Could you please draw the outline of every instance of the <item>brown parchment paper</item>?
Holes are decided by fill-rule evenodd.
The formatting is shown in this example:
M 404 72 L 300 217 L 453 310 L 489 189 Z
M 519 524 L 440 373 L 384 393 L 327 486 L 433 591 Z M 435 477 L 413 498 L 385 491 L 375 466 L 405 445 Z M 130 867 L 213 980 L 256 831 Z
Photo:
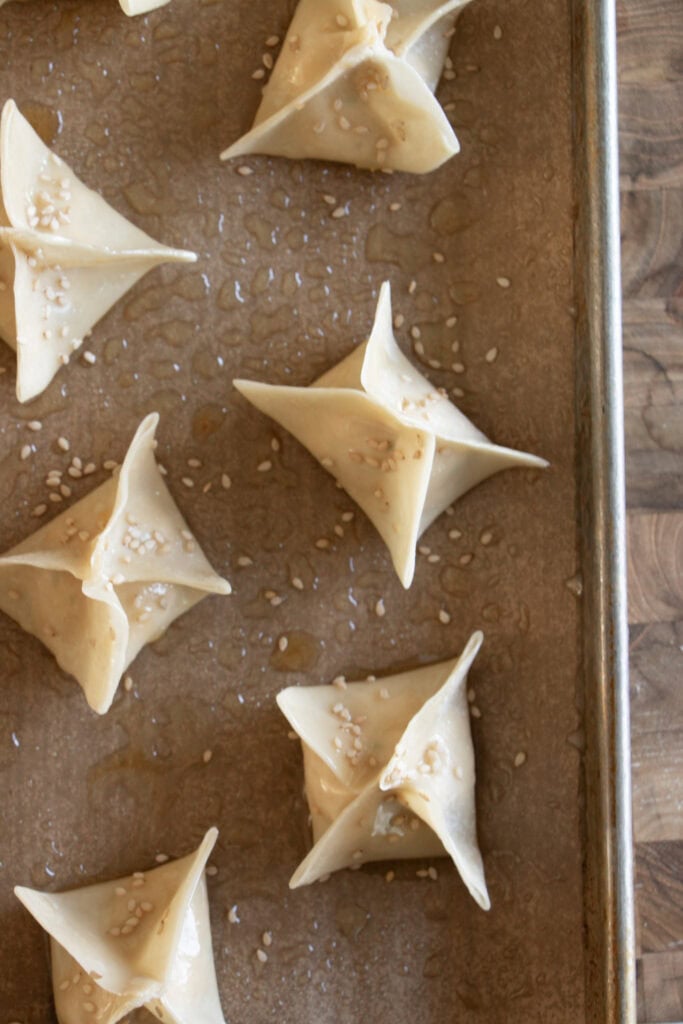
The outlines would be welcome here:
M 234 596 L 205 600 L 137 659 L 108 716 L 99 719 L 42 646 L 5 617 L 0 618 L 0 786 L 0 1021 L 53 1022 L 46 938 L 11 894 L 17 882 L 56 891 L 150 866 L 156 854 L 184 855 L 213 823 L 221 830 L 209 885 L 217 971 L 226 1019 L 233 1024 L 384 1024 L 575 1024 L 584 1017 L 579 722 L 576 708 L 578 645 L 573 379 L 570 25 L 567 0 L 476 0 L 463 14 L 451 52 L 456 76 L 438 89 L 462 141 L 462 154 L 428 177 L 373 175 L 340 166 L 249 158 L 247 178 L 217 155 L 252 123 L 261 84 L 254 79 L 268 35 L 284 36 L 295 0 L 179 0 L 145 18 L 126 19 L 115 0 L 33 0 L 0 8 L 0 100 L 13 96 L 44 137 L 92 187 L 154 237 L 200 253 L 196 267 L 160 269 L 143 279 L 96 328 L 87 345 L 98 357 L 93 367 L 76 359 L 35 403 L 21 408 L 14 398 L 14 355 L 0 345 L 0 546 L 4 551 L 36 527 L 29 510 L 47 498 L 47 470 L 67 467 L 73 454 L 98 463 L 98 473 L 72 484 L 75 499 L 106 478 L 102 460 L 121 458 L 143 414 L 160 411 L 159 453 L 175 498 L 215 567 L 233 581 Z M 479 831 L 493 906 L 487 915 L 472 902 L 448 860 L 437 861 L 438 881 L 416 878 L 420 862 L 374 865 L 291 894 L 286 882 L 309 845 L 300 753 L 273 701 L 279 688 L 385 672 L 453 656 L 479 626 L 487 637 L 470 679 L 482 717 L 472 720 L 478 766 Z M 419 326 L 425 370 L 493 440 L 545 455 L 552 469 L 502 473 L 468 495 L 422 538 L 438 562 L 421 555 L 412 590 L 403 592 L 380 539 L 359 511 L 340 537 L 333 529 L 353 505 L 301 446 L 248 406 L 230 386 L 235 375 L 303 385 L 328 368 L 368 334 L 379 284 L 391 279 L 403 348 L 414 348 L 409 328 Z M 266 965 L 254 957 L 265 929 L 274 935 Z M 18 458 L 27 440 L 38 446 L 30 460 Z M 72 441 L 69 456 L 55 446 L 60 434 Z M 28 435 L 31 419 L 43 421 L 41 433 Z M 373 612 L 382 596 L 387 615 Z M 240 924 L 227 920 L 237 904 Z

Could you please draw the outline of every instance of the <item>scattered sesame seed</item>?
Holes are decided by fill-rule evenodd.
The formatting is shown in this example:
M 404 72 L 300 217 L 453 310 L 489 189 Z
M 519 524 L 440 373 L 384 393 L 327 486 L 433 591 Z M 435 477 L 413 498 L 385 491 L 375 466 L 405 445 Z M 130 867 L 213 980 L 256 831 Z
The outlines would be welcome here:
M 340 219 L 347 215 L 348 215 L 348 211 L 345 207 L 341 206 L 337 206 L 332 212 L 331 216 L 335 219 Z
M 304 589 L 304 585 L 302 580 L 298 577 L 293 577 L 291 580 L 291 585 L 296 589 L 300 591 Z
M 350 511 L 342 513 L 341 517 L 342 521 L 346 523 L 351 522 L 354 518 L 354 512 Z
M 374 608 L 375 614 L 379 617 L 383 617 L 386 613 L 386 609 L 384 599 L 380 598 L 376 603 Z
M 214 865 L 209 865 L 206 869 L 206 873 L 208 877 L 213 877 L 217 876 L 218 872 L 218 868 Z M 143 907 L 144 909 L 144 904 Z
M 265 931 L 262 936 L 262 944 L 267 947 L 271 947 L 273 940 L 271 931 Z
M 472 717 L 477 718 L 475 719 L 480 719 L 482 715 L 481 710 L 475 705 L 471 705 L 471 711 Z
M 227 473 L 223 473 L 221 477 L 221 485 L 223 489 L 230 489 L 232 482 L 230 477 Z
M 272 48 L 277 46 L 280 41 L 279 36 L 275 35 L 271 35 L 266 39 L 265 44 L 268 47 Z
M 27 423 L 28 429 L 32 431 L 37 432 L 41 430 L 43 425 L 41 421 L 37 420 L 32 420 Z
M 465 566 L 471 563 L 474 557 L 473 553 L 466 553 L 461 556 L 459 560 L 459 565 Z
M 326 538 L 320 538 L 315 541 L 315 547 L 321 550 L 325 550 L 330 548 L 330 541 Z
M 281 636 L 278 640 L 277 644 L 279 651 L 284 652 L 288 649 L 288 638 L 285 636 Z
M 433 252 L 432 257 L 434 262 L 442 265 L 445 261 L 445 255 L 440 252 Z
M 155 856 L 155 862 L 160 864 L 165 863 L 170 859 L 169 856 L 163 853 L 160 853 Z
M 195 484 L 194 480 L 188 477 L 181 477 L 181 481 L 185 487 L 189 488 L 193 488 Z
M 500 25 L 496 25 L 493 30 L 493 38 L 496 40 L 500 40 L 503 34 L 502 29 Z
M 428 877 L 435 881 L 438 879 L 438 872 L 435 866 L 430 866 L 428 869 Z
M 194 458 L 189 458 L 187 461 L 187 465 L 191 468 L 201 468 L 202 464 L 201 460 Z
M 272 462 L 269 460 L 265 460 L 258 464 L 257 469 L 261 473 L 270 471 L 272 468 Z
M 488 350 L 485 356 L 486 363 L 492 363 L 496 360 L 498 353 L 497 347 L 493 347 Z
M 448 535 L 449 539 L 454 540 L 460 539 L 462 536 L 462 532 L 454 527 L 453 529 L 449 530 Z
M 32 446 L 28 444 L 22 446 L 20 453 L 20 457 L 23 462 L 30 457 L 33 451 Z
M 259 948 L 256 952 L 256 956 L 260 963 L 265 963 L 268 961 L 268 954 L 263 950 Z
M 252 73 L 251 77 L 255 80 L 262 80 L 265 76 L 265 71 L 263 68 L 259 68 Z
M 246 165 L 241 165 L 237 167 L 237 173 L 242 176 L 249 176 L 253 174 L 254 170 L 250 167 Z
M 392 883 L 395 878 L 395 873 L 393 870 L 389 870 L 385 875 L 385 881 L 388 883 Z
M 208 764 L 211 760 L 213 756 L 212 750 L 206 749 L 202 755 L 202 759 L 204 764 Z
M 133 686 L 133 678 L 129 675 L 125 675 L 123 682 L 124 688 L 128 693 L 132 690 Z
M 271 447 L 272 451 L 276 453 L 280 451 L 281 447 L 280 440 L 276 437 L 271 438 Z
M 328 205 L 333 207 L 337 206 L 337 200 L 333 195 L 329 194 L 323 194 L 322 198 L 324 202 Z
M 233 905 L 230 909 L 228 913 L 228 919 L 231 924 L 240 924 L 240 918 L 238 914 L 238 905 Z
M 527 757 L 526 752 L 521 751 L 516 754 L 514 761 L 514 767 L 517 768 L 522 766 L 526 763 Z
M 89 350 L 85 350 L 82 354 L 82 358 L 85 363 L 92 365 L 96 363 L 97 357 L 93 352 Z
M 44 515 L 47 510 L 47 504 L 42 503 L 36 506 L 35 506 L 31 513 L 32 517 L 40 517 Z
M 238 566 L 243 567 L 248 567 L 253 565 L 253 559 L 246 555 L 238 556 L 237 562 Z
M 395 212 L 399 211 L 402 207 L 402 204 L 399 202 L 393 202 L 389 204 L 389 209 L 391 212 Z
M 493 539 L 493 535 L 491 531 L 484 531 L 480 536 L 480 542 L 483 546 L 487 546 L 491 543 Z
M 441 609 L 438 614 L 439 621 L 443 624 L 449 624 L 451 621 L 451 616 L 445 609 Z
M 70 450 L 70 443 L 65 437 L 61 436 L 58 438 L 57 445 L 62 451 L 67 452 Z
M 446 325 L 449 329 L 450 328 L 454 327 L 457 322 L 457 317 L 455 316 L 450 316 L 446 321 Z
M 506 289 L 511 286 L 511 282 L 509 278 L 505 277 L 497 277 L 496 280 L 497 283 L 501 288 Z

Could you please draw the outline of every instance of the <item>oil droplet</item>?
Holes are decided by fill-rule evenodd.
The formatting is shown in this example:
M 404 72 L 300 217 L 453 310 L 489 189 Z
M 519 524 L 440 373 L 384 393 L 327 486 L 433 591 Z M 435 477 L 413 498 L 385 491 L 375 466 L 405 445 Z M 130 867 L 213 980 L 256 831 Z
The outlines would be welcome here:
M 195 413 L 192 423 L 192 435 L 195 440 L 203 440 L 216 433 L 222 425 L 225 418 L 225 411 L 220 406 L 211 403 L 203 406 Z
M 22 105 L 22 113 L 46 145 L 51 146 L 61 132 L 63 123 L 61 112 L 55 110 L 40 103 L 27 103 Z
M 292 631 L 286 633 L 287 641 L 287 648 L 283 651 L 276 647 L 271 656 L 270 664 L 277 671 L 287 672 L 298 671 L 307 671 L 313 668 L 317 662 L 320 654 L 321 646 L 320 641 L 306 631 Z
M 353 941 L 358 938 L 370 919 L 370 914 L 363 908 L 356 904 L 342 904 L 337 909 L 335 916 L 336 925 L 341 933 L 348 939 Z
M 478 218 L 473 208 L 471 198 L 463 193 L 456 193 L 452 196 L 442 200 L 433 207 L 430 216 L 430 226 L 440 235 L 448 236 L 465 230 L 474 224 Z

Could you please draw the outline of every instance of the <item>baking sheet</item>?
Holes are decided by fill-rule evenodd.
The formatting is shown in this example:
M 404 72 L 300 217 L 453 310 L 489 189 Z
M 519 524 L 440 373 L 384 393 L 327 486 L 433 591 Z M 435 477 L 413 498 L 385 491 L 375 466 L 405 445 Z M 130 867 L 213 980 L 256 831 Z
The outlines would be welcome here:
M 118 209 L 160 240 L 199 252 L 197 267 L 160 269 L 140 282 L 93 331 L 94 367 L 74 361 L 39 400 L 22 409 L 14 399 L 14 356 L 0 349 L 1 548 L 17 543 L 36 525 L 28 512 L 46 497 L 46 473 L 78 454 L 85 460 L 120 459 L 142 415 L 160 411 L 159 451 L 174 496 L 215 567 L 233 581 L 234 596 L 204 601 L 138 658 L 110 713 L 100 720 L 40 644 L 0 618 L 0 667 L 4 692 L 0 746 L 4 826 L 0 840 L 0 1003 L 5 1018 L 31 1024 L 53 1020 L 45 938 L 10 893 L 18 882 L 54 891 L 119 875 L 192 850 L 209 824 L 221 828 L 209 883 L 217 971 L 226 1019 L 231 1023 L 393 1021 L 573 1024 L 590 1013 L 584 946 L 580 571 L 576 518 L 575 341 L 572 235 L 573 171 L 569 0 L 534 5 L 478 0 L 463 13 L 451 53 L 456 77 L 439 88 L 462 142 L 462 154 L 429 177 L 374 175 L 331 165 L 248 158 L 249 178 L 218 162 L 218 152 L 249 126 L 260 95 L 255 71 L 269 34 L 284 35 L 295 0 L 179 0 L 146 18 L 127 20 L 114 0 L 35 0 L 0 10 L 0 98 L 12 95 L 51 145 Z M 471 678 L 481 718 L 472 721 L 478 765 L 479 832 L 494 909 L 479 911 L 447 860 L 437 861 L 438 881 L 415 877 L 423 862 L 375 865 L 290 894 L 286 882 L 309 844 L 300 755 L 273 700 L 281 687 L 377 674 L 453 656 L 479 626 L 487 637 Z M 418 362 L 409 328 L 418 325 L 431 380 L 458 393 L 457 404 L 494 440 L 544 455 L 551 469 L 502 473 L 468 495 L 422 538 L 439 562 L 421 556 L 412 590 L 403 592 L 377 535 L 359 511 L 339 538 L 333 529 L 354 506 L 298 444 L 251 408 L 230 388 L 233 376 L 306 384 L 366 337 L 382 280 L 391 280 L 396 311 L 406 318 L 397 338 Z M 254 957 L 264 930 L 274 934 L 266 965 Z M 77 498 L 107 476 L 100 470 L 73 488 Z M 59 434 L 72 441 L 68 458 L 55 447 Z M 37 453 L 23 463 L 18 452 L 29 439 Z M 41 419 L 41 434 L 28 437 L 26 420 Z M 335 220 L 326 194 L 348 213 Z M 453 616 L 447 627 L 437 617 L 443 607 Z M 381 596 L 388 614 L 373 613 Z M 285 599 L 273 608 L 267 591 Z M 227 920 L 237 904 L 240 924 Z

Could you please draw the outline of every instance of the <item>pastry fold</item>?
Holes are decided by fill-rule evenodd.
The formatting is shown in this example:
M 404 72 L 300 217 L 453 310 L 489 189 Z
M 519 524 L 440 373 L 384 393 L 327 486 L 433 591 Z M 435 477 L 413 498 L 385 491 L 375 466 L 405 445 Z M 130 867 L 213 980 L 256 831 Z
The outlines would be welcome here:
M 57 372 L 82 345 L 84 337 L 130 287 L 155 266 L 165 262 L 194 262 L 195 253 L 162 246 L 113 210 L 99 194 L 86 187 L 57 155 L 47 148 L 11 99 L 4 104 L 0 125 L 0 337 L 17 352 L 17 399 L 25 403 L 45 390 Z
M 416 541 L 443 511 L 467 491 L 496 472 L 511 467 L 547 467 L 547 462 L 539 457 L 493 444 L 438 390 L 404 357 L 393 336 L 390 285 L 382 284 L 375 321 L 369 340 L 307 388 L 234 380 L 235 387 L 261 411 L 278 422 L 312 453 L 365 512 L 386 543 L 403 587 L 410 587 L 414 575 Z
M 490 906 L 476 834 L 475 769 L 467 696 L 467 675 L 483 641 L 482 633 L 474 633 L 458 659 L 376 680 L 352 683 L 342 690 L 332 685 L 287 688 L 277 696 L 278 706 L 302 741 L 306 792 L 311 815 L 314 845 L 289 882 L 292 888 L 305 885 L 341 868 L 354 868 L 371 861 L 450 856 L 472 896 L 486 910 Z
M 225 159 L 257 153 L 294 158 L 309 158 L 349 163 L 362 168 L 428 173 L 459 151 L 458 140 L 434 93 L 441 74 L 456 18 L 470 0 L 392 0 L 386 3 L 375 0 L 300 0 L 251 130 L 220 155 Z
M 54 895 L 16 886 L 15 894 L 50 937 L 53 989 L 59 1024 L 81 1024 L 91 1020 L 103 1024 L 115 1024 L 132 1011 L 143 1006 L 166 1024 L 224 1024 L 214 966 L 207 891 L 204 869 L 217 838 L 217 829 L 210 829 L 196 852 L 182 859 L 120 879 Z
M 150 413 L 138 428 L 119 473 L 0 558 L 0 609 L 48 646 L 62 668 L 77 678 L 91 707 L 101 715 L 109 709 L 121 676 L 145 644 L 159 638 L 174 620 L 210 593 L 230 594 L 231 585 L 213 571 L 173 500 L 156 463 L 154 436 L 159 417 Z

